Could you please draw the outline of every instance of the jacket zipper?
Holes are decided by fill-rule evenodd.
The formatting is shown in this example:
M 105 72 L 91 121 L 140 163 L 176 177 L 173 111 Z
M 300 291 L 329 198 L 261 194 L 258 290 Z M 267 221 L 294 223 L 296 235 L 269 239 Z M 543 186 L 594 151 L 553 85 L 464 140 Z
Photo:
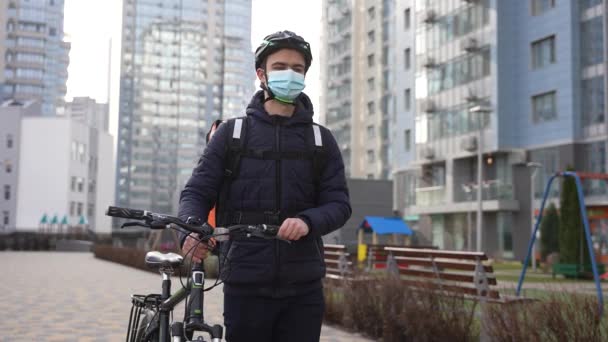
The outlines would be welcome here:
M 278 214 L 280 211 L 281 195 L 281 160 L 279 159 L 276 161 L 275 188 L 276 193 L 275 198 L 275 214 Z M 275 259 L 275 275 L 274 282 L 273 286 L 274 288 L 273 292 L 276 293 L 278 286 L 279 279 L 280 257 L 279 240 L 274 239 Z M 276 152 L 280 152 L 280 122 L 277 120 L 280 118 L 275 118 L 275 148 Z

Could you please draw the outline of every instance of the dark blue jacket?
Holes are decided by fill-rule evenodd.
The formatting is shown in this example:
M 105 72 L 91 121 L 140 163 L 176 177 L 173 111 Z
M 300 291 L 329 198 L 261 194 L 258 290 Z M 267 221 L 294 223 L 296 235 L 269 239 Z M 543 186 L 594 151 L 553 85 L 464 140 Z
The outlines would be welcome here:
M 293 295 L 321 286 L 321 279 L 325 274 L 322 236 L 342 227 L 351 215 L 348 190 L 346 184 L 343 161 L 337 144 L 330 131 L 321 127 L 322 139 L 327 158 L 322 168 L 317 189 L 313 180 L 313 170 L 310 160 L 286 159 L 278 160 L 267 160 L 242 157 L 237 178 L 231 182 L 229 201 L 234 210 L 268 212 L 278 209 L 292 217 L 299 217 L 308 224 L 310 231 L 308 235 L 290 244 L 276 240 L 265 240 L 254 238 L 232 240 L 222 246 L 227 259 L 223 266 L 222 275 L 227 293 L 259 294 L 279 297 Z M 253 97 L 246 111 L 248 118 L 246 148 L 254 150 L 309 151 L 311 145 L 313 108 L 309 98 L 303 94 L 297 98 L 294 116 L 287 118 L 267 113 L 263 106 L 263 92 L 259 91 Z M 184 219 L 190 216 L 207 217 L 209 211 L 215 205 L 224 180 L 227 140 L 227 134 L 232 134 L 227 125 L 222 124 L 211 139 L 191 177 L 181 194 L 179 212 L 180 218 Z M 277 185 L 277 175 L 280 179 Z

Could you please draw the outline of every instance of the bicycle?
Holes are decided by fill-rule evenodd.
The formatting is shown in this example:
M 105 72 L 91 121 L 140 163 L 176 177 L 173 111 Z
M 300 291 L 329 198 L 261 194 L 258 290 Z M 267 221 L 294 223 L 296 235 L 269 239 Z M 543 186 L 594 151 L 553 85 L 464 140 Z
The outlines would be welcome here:
M 205 273 L 201 263 L 193 263 L 186 286 L 182 286 L 179 290 L 171 295 L 171 276 L 176 268 L 181 267 L 184 260 L 183 256 L 173 253 L 163 253 L 156 251 L 146 253 L 145 260 L 147 266 L 158 270 L 162 276 L 162 294 L 132 295 L 132 304 L 126 338 L 127 342 L 157 341 L 164 342 L 174 342 L 191 341 L 196 331 L 209 334 L 213 342 L 220 342 L 223 337 L 223 327 L 219 325 L 210 326 L 204 322 L 203 312 L 204 292 L 214 287 L 204 289 Z M 253 237 L 267 239 L 275 239 L 280 226 L 260 224 L 256 225 L 239 225 L 213 228 L 205 223 L 187 223 L 176 217 L 146 211 L 110 206 L 105 215 L 137 221 L 123 223 L 121 228 L 139 226 L 151 229 L 174 229 L 189 233 L 195 233 L 199 235 L 199 243 L 206 242 L 209 238 L 214 238 L 218 241 L 225 241 L 232 237 L 241 236 L 248 238 Z M 170 322 L 174 308 L 186 299 L 186 308 L 183 321 Z M 200 336 L 197 341 L 203 341 Z

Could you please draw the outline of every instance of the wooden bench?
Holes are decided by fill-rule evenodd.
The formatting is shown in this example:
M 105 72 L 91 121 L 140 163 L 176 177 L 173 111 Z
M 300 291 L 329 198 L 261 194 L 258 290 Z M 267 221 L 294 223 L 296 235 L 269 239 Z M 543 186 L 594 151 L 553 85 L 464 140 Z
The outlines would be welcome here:
M 350 253 L 348 253 L 345 245 L 331 244 L 325 244 L 324 249 L 324 259 L 326 267 L 326 279 L 334 280 L 340 280 L 349 279 L 352 277 L 353 269 L 353 264 Z
M 460 295 L 473 299 L 496 302 L 502 302 L 509 299 L 503 298 L 495 287 L 497 283 L 492 266 L 482 263 L 488 259 L 485 253 L 477 252 L 447 251 L 442 250 L 389 247 L 384 248 L 388 254 L 387 269 L 390 274 L 399 276 L 402 281 L 409 286 L 435 290 L 442 293 Z

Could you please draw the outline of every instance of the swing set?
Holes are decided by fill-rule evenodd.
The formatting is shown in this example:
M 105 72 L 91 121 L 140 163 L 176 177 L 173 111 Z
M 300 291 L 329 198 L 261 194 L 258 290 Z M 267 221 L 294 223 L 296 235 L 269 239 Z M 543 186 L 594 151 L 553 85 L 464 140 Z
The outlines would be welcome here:
M 558 177 L 571 177 L 575 179 L 579 203 L 579 207 L 583 223 L 587 246 L 590 256 L 592 271 L 596 288 L 598 300 L 598 313 L 601 318 L 604 306 L 602 289 L 592 241 L 582 184 L 582 179 L 595 179 L 608 180 L 608 174 L 587 173 L 567 171 L 565 172 L 559 172 L 552 176 L 549 180 L 546 187 L 538 216 L 535 225 L 534 230 L 531 236 L 527 253 L 517 287 L 516 295 L 519 297 L 532 251 L 543 214 L 545 206 L 553 180 Z

